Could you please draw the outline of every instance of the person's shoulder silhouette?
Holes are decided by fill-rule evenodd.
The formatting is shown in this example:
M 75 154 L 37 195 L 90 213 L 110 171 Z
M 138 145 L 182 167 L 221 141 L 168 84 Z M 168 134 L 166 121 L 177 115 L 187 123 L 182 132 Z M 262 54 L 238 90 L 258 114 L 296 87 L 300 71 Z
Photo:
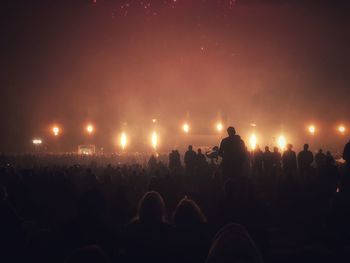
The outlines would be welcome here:
M 349 165 L 350 161 L 350 141 L 345 145 L 343 153 L 343 158 Z
M 219 156 L 220 156 L 224 159 L 228 159 L 232 158 L 237 157 L 241 154 L 243 154 L 245 150 L 245 145 L 243 141 L 240 136 L 236 134 L 236 131 L 234 127 L 228 127 L 227 131 L 228 135 L 228 137 L 224 138 L 221 142 L 219 150 Z

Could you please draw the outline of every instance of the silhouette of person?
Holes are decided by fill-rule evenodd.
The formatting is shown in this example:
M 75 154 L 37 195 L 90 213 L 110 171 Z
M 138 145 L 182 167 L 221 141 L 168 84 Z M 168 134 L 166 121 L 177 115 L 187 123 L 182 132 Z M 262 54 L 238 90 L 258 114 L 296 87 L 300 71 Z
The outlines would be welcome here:
M 184 160 L 186 167 L 187 174 L 192 175 L 193 175 L 196 166 L 197 156 L 197 155 L 195 151 L 193 151 L 193 146 L 191 145 L 188 146 L 188 151 L 186 151 L 184 158 Z
M 207 258 L 206 263 L 231 262 L 241 262 L 260 263 L 264 262 L 262 256 L 252 238 L 249 234 L 247 230 L 242 226 L 237 224 L 230 223 L 219 230 L 215 237 L 213 241 Z
M 148 166 L 150 170 L 152 170 L 156 169 L 157 165 L 157 160 L 155 156 L 153 155 L 152 154 L 148 162 Z
M 127 225 L 125 233 L 125 245 L 126 253 L 129 258 L 128 262 L 169 262 L 172 255 L 171 250 L 174 234 L 174 230 L 172 226 L 166 222 L 166 211 L 163 197 L 158 192 L 152 191 L 147 193 L 140 199 L 138 207 L 138 214 L 136 218 Z
M 333 156 L 330 151 L 327 151 L 326 154 L 326 164 L 333 163 L 335 163 L 335 160 Z
M 181 165 L 180 154 L 178 150 L 175 150 L 174 153 L 174 161 L 175 167 L 180 168 L 181 168 Z
M 349 166 L 350 166 L 350 141 L 345 145 L 342 158 L 346 161 L 346 165 Z
M 253 171 L 254 175 L 256 175 L 261 176 L 263 172 L 263 153 L 260 148 L 258 144 L 253 152 Z
M 173 218 L 176 232 L 176 258 L 177 258 L 176 262 L 205 262 L 213 235 L 210 225 L 208 224 L 205 216 L 198 205 L 191 199 L 184 197 L 178 204 L 175 210 Z
M 319 149 L 318 153 L 315 156 L 315 161 L 318 168 L 319 168 L 325 165 L 326 163 L 326 155 L 324 154 L 322 149 Z
M 337 188 L 339 185 L 340 174 L 337 166 L 333 157 L 330 153 L 331 152 L 327 152 L 326 161 L 325 165 L 324 165 L 321 170 L 320 168 L 318 181 L 320 194 L 319 198 L 325 198 L 326 201 L 329 200 L 334 197 L 334 195 L 336 192 Z
M 349 189 L 350 191 L 350 140 L 345 146 L 344 148 L 342 157 L 345 161 L 345 166 L 344 173 L 341 179 L 341 192 L 345 194 L 345 192 L 348 196 L 350 192 Z M 349 214 L 350 216 L 350 211 Z
M 172 151 L 169 155 L 169 169 L 172 171 L 181 167 L 180 155 L 178 151 L 176 150 L 172 150 Z
M 200 167 L 205 167 L 205 166 L 207 163 L 205 155 L 203 154 L 200 148 L 197 151 L 197 166 Z
M 297 167 L 297 162 L 296 153 L 292 150 L 293 148 L 292 144 L 288 144 L 287 146 L 287 150 L 283 153 L 282 158 L 283 168 L 286 173 L 291 173 L 296 171 Z
M 313 153 L 310 151 L 309 150 L 309 145 L 307 144 L 305 144 L 303 148 L 303 151 L 299 152 L 298 157 L 298 164 L 301 174 L 302 175 L 309 172 L 311 168 L 311 165 L 314 159 Z
M 266 175 L 269 175 L 271 173 L 273 166 L 273 154 L 270 150 L 268 146 L 265 146 L 265 152 L 263 154 L 263 161 L 264 171 Z
M 280 152 L 279 151 L 278 147 L 274 147 L 273 150 L 272 157 L 272 161 L 274 170 L 279 170 L 281 169 L 281 165 L 282 157 Z
M 227 132 L 229 136 L 225 138 L 221 141 L 219 150 L 219 154 L 222 158 L 222 170 L 224 178 L 230 178 L 234 176 L 240 176 L 242 171 L 243 166 L 246 156 L 245 143 L 238 134 L 237 136 L 234 127 L 228 127 Z

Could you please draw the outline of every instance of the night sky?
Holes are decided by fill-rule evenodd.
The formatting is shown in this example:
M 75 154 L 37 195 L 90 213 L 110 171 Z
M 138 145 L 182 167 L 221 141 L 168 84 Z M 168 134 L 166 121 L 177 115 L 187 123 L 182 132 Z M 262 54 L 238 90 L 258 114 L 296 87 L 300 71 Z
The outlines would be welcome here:
M 63 126 L 62 149 L 75 149 L 77 144 L 86 142 L 82 130 L 87 121 L 92 121 L 97 127 L 95 142 L 104 147 L 112 147 L 113 138 L 125 122 L 138 137 L 146 133 L 151 118 L 157 118 L 171 141 L 181 122 L 187 119 L 197 127 L 193 132 L 197 134 L 210 134 L 210 124 L 220 118 L 235 126 L 243 133 L 253 121 L 267 137 L 274 131 L 283 128 L 300 135 L 307 123 L 312 122 L 322 127 L 324 139 L 333 136 L 333 126 L 340 122 L 348 124 L 350 119 L 350 23 L 349 8 L 344 1 L 270 1 L 160 0 L 148 1 L 86 0 L 28 1 L 10 0 L 1 2 L 0 85 L 0 112 L 1 116 L 0 151 L 28 151 L 31 146 L 31 139 L 36 136 L 48 138 L 51 124 L 58 123 Z

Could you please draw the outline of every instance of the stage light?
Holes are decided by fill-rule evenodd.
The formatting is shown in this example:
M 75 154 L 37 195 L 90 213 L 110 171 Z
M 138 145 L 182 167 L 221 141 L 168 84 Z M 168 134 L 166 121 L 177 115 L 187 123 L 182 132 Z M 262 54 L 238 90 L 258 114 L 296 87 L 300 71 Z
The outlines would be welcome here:
M 40 139 L 33 139 L 32 142 L 33 144 L 37 146 L 37 145 L 41 145 L 42 144 L 42 140 Z
M 127 136 L 125 132 L 123 132 L 120 137 L 120 145 L 123 150 L 126 148 L 127 142 Z
M 189 133 L 190 129 L 190 127 L 188 123 L 184 123 L 182 127 L 182 128 L 185 133 Z
M 280 137 L 279 135 L 277 142 L 280 149 L 281 150 L 283 151 L 286 147 L 287 144 L 286 139 L 282 134 Z
M 223 124 L 220 122 L 219 121 L 216 125 L 216 129 L 218 132 L 222 132 L 223 128 Z
M 338 131 L 342 134 L 345 134 L 346 129 L 345 126 L 341 125 L 338 127 Z
M 314 135 L 316 131 L 316 127 L 314 125 L 310 125 L 308 128 L 309 133 L 312 135 Z
M 156 123 L 157 121 L 158 120 L 154 118 L 153 120 L 152 118 L 152 123 Z
M 53 134 L 54 136 L 58 136 L 60 132 L 60 128 L 58 126 L 54 126 L 52 129 Z
M 257 136 L 254 134 L 252 134 L 249 139 L 249 143 L 251 150 L 255 150 L 257 145 Z
M 94 126 L 92 124 L 88 124 L 86 127 L 86 131 L 90 134 L 92 134 L 94 131 Z
M 156 150 L 158 142 L 158 137 L 156 132 L 155 131 L 152 133 L 151 140 L 151 144 L 154 150 Z

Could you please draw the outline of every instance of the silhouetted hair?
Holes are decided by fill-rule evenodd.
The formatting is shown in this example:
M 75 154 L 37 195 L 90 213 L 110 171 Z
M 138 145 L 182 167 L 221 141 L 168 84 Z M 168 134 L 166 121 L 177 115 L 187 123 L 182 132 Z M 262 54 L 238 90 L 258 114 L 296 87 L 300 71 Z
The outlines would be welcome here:
M 218 231 L 213 241 L 207 258 L 206 263 L 233 263 L 237 262 L 242 263 L 262 263 L 263 261 L 261 256 L 256 246 L 248 233 L 245 228 L 239 225 L 235 224 L 229 224 Z
M 235 135 L 236 133 L 236 131 L 234 127 L 231 126 L 227 128 L 227 132 L 231 137 L 231 135 Z
M 164 201 L 160 194 L 159 193 L 154 191 L 150 191 L 145 194 L 141 199 L 139 203 L 138 210 L 138 219 L 143 222 L 151 223 L 155 223 L 164 222 L 165 218 L 165 206 Z
M 195 225 L 203 223 L 207 223 L 207 220 L 205 216 L 202 212 L 200 208 L 196 203 L 196 202 L 186 197 L 184 197 L 178 204 L 175 210 L 173 219 L 176 226 L 182 226 Z

